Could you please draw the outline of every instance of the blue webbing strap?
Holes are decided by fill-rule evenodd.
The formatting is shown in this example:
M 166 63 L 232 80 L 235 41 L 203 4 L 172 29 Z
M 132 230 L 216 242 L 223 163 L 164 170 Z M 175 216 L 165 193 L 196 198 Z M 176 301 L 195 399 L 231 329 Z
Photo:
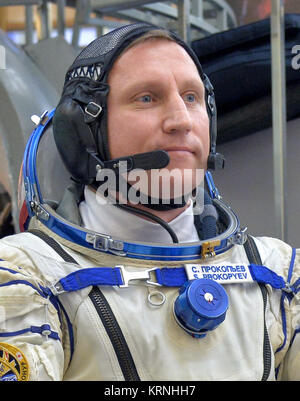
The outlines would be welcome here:
M 70 292 L 79 290 L 91 286 L 119 286 L 124 285 L 121 269 L 118 267 L 97 267 L 91 268 L 81 269 L 72 273 L 61 279 L 55 285 L 56 290 L 59 292 Z M 188 279 L 185 268 L 183 266 L 178 268 L 158 268 L 154 270 L 150 269 L 156 274 L 156 283 L 168 287 L 181 287 Z M 253 281 L 270 285 L 276 289 L 286 289 L 286 284 L 283 278 L 265 266 L 250 264 L 249 268 Z
M 157 281 L 160 284 L 164 286 L 173 287 L 182 286 L 188 279 L 185 269 L 186 268 L 163 268 L 161 269 L 157 269 L 155 270 Z
M 60 284 L 60 285 L 65 292 L 70 292 L 82 289 L 91 286 L 96 285 L 96 286 L 100 285 L 118 286 L 123 284 L 121 273 L 119 268 L 102 267 L 104 268 L 88 268 L 76 271 L 68 275 L 60 280 L 56 285 Z
M 280 276 L 275 273 L 275 272 L 264 266 L 255 265 L 250 263 L 249 268 L 250 272 L 253 280 L 260 283 L 267 284 L 271 285 L 273 288 L 278 289 L 284 289 L 286 286 L 285 280 Z

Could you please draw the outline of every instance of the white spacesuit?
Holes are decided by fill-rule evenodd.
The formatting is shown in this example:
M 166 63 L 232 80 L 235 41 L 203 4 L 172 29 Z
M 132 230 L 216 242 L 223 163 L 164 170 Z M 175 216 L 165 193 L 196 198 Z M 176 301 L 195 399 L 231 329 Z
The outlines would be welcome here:
M 251 380 L 300 379 L 299 340 L 299 315 L 300 255 L 287 244 L 272 238 L 253 238 L 242 229 L 235 214 L 223 201 L 214 185 L 211 174 L 206 172 L 206 191 L 197 190 L 196 200 L 203 193 L 204 204 L 200 214 L 196 213 L 192 203 L 187 203 L 184 211 L 166 224 L 159 219 L 151 221 L 151 214 L 145 212 L 142 218 L 124 206 L 97 203 L 94 183 L 97 172 L 105 167 L 117 171 L 120 161 L 129 161 L 129 168 L 159 169 L 171 162 L 167 152 L 155 149 L 145 153 L 111 159 L 107 131 L 106 100 L 108 91 L 107 77 L 113 63 L 127 44 L 154 28 L 147 24 L 133 24 L 98 39 L 80 54 L 68 72 L 62 100 L 55 110 L 42 116 L 26 147 L 21 181 L 20 226 L 25 232 L 1 239 L 0 245 L 0 380 L 149 380 Z M 210 122 L 210 143 L 208 167 L 212 169 L 223 165 L 223 157 L 216 152 L 216 118 L 213 91 L 196 58 L 184 43 L 174 35 L 175 40 L 191 57 L 205 86 L 205 100 Z M 49 149 L 59 149 L 53 157 L 45 157 Z

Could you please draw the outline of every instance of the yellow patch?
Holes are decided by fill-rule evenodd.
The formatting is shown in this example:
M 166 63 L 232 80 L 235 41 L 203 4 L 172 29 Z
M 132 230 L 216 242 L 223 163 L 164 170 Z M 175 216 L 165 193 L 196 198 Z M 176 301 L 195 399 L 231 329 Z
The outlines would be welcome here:
M 201 254 L 202 258 L 206 259 L 208 257 L 212 257 L 216 256 L 215 249 L 216 246 L 220 245 L 220 240 L 215 240 L 217 241 L 212 241 L 204 242 L 202 245 L 202 250 Z
M 10 344 L 6 343 L 0 343 L 0 381 L 28 381 L 29 377 L 29 365 L 27 360 L 24 354 L 16 347 Z

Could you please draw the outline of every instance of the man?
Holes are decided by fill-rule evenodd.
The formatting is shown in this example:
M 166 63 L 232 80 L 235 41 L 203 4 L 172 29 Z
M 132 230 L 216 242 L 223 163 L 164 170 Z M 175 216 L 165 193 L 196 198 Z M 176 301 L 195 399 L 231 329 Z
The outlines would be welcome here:
M 221 201 L 210 175 L 206 173 L 209 196 L 202 188 L 202 175 L 196 172 L 223 165 L 223 158 L 216 151 L 216 117 L 213 90 L 196 57 L 185 43 L 173 34 L 147 24 L 132 24 L 99 38 L 84 49 L 67 72 L 62 98 L 55 111 L 43 116 L 26 149 L 23 165 L 25 200 L 21 213 L 21 223 L 30 231 L 3 239 L 0 245 L 0 303 L 2 310 L 0 375 L 3 379 L 40 380 L 252 380 L 299 379 L 298 297 L 299 253 L 277 239 L 246 237 L 234 213 Z M 49 201 L 46 195 L 53 172 L 49 164 L 42 175 L 40 153 L 49 162 L 47 139 L 52 137 L 52 126 L 55 142 L 72 183 L 64 193 Z M 65 174 L 61 166 L 53 190 L 60 186 L 59 176 Z M 163 171 L 170 178 L 166 181 L 156 175 Z

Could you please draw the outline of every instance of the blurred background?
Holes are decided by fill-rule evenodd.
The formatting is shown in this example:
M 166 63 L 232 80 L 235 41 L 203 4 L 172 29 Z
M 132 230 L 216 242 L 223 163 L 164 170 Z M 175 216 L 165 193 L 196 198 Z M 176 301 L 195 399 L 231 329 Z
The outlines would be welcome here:
M 229 28 L 250 24 L 270 17 L 271 11 L 271 0 L 230 0 L 218 2 L 201 0 L 191 1 L 191 8 L 202 8 L 204 20 L 210 23 L 218 29 L 223 30 L 220 23 L 222 12 L 227 11 L 229 20 L 227 26 Z M 8 36 L 21 45 L 25 44 L 26 14 L 24 5 L 26 1 L 19 1 L 7 0 L 0 3 L 0 19 L 0 28 L 8 33 Z M 91 19 L 102 13 L 103 19 L 119 22 L 121 17 L 109 16 L 113 12 L 106 13 L 104 8 L 105 15 L 102 11 L 97 12 L 97 3 L 106 5 L 110 3 L 120 3 L 122 7 L 128 5 L 126 12 L 123 8 L 123 16 L 130 15 L 130 11 L 139 11 L 143 8 L 143 13 L 150 13 L 153 6 L 158 9 L 162 6 L 168 6 L 176 10 L 177 6 L 176 1 L 159 2 L 133 1 L 107 1 L 101 2 L 85 0 L 81 2 L 86 4 L 91 3 Z M 64 9 L 65 39 L 71 43 L 76 14 L 79 16 L 78 1 L 74 0 L 60 2 Z M 43 6 L 43 1 L 29 1 L 27 3 L 33 5 L 33 23 L 35 31 L 34 35 L 36 39 L 42 36 L 43 29 L 39 15 Z M 47 1 L 46 4 L 51 32 L 51 36 L 55 36 L 57 32 L 58 19 L 57 14 L 57 5 L 55 1 Z M 98 27 L 89 27 L 86 25 L 82 27 L 79 42 L 81 46 L 88 44 L 91 40 L 97 36 Z M 290 14 L 300 13 L 300 4 L 299 0 L 283 0 L 285 13 Z M 133 9 L 129 7 L 131 3 L 140 3 L 141 6 Z M 166 18 L 163 24 L 176 25 Z M 203 34 L 200 29 L 196 34 L 197 38 L 201 38 Z M 145 3 L 146 9 L 142 7 L 142 3 Z M 18 3 L 22 5 L 13 5 Z
M 129 22 L 146 21 L 174 30 L 192 46 L 214 86 L 218 109 L 218 151 L 224 154 L 226 161 L 226 169 L 213 173 L 215 183 L 225 202 L 229 204 L 239 217 L 242 226 L 248 226 L 248 232 L 254 235 L 266 235 L 282 238 L 294 246 L 300 246 L 299 230 L 300 222 L 300 192 L 299 185 L 300 157 L 300 50 L 300 0 L 194 0 L 163 1 L 79 0 L 0 0 L 0 237 L 18 231 L 19 213 L 17 199 L 19 173 L 26 143 L 34 127 L 31 115 L 39 116 L 46 110 L 52 110 L 57 104 L 62 88 L 65 73 L 82 47 L 86 45 L 98 36 Z M 277 15 L 281 13 L 281 27 L 284 34 L 282 52 L 283 70 L 272 76 L 272 55 L 271 14 L 276 2 L 282 7 L 277 10 Z M 276 181 L 276 159 L 282 163 L 284 181 L 279 193 Z M 280 145 L 274 143 L 274 131 L 279 129 L 284 135 Z M 280 79 L 285 80 L 279 96 L 274 88 Z M 284 124 L 279 128 L 273 114 L 284 117 Z

